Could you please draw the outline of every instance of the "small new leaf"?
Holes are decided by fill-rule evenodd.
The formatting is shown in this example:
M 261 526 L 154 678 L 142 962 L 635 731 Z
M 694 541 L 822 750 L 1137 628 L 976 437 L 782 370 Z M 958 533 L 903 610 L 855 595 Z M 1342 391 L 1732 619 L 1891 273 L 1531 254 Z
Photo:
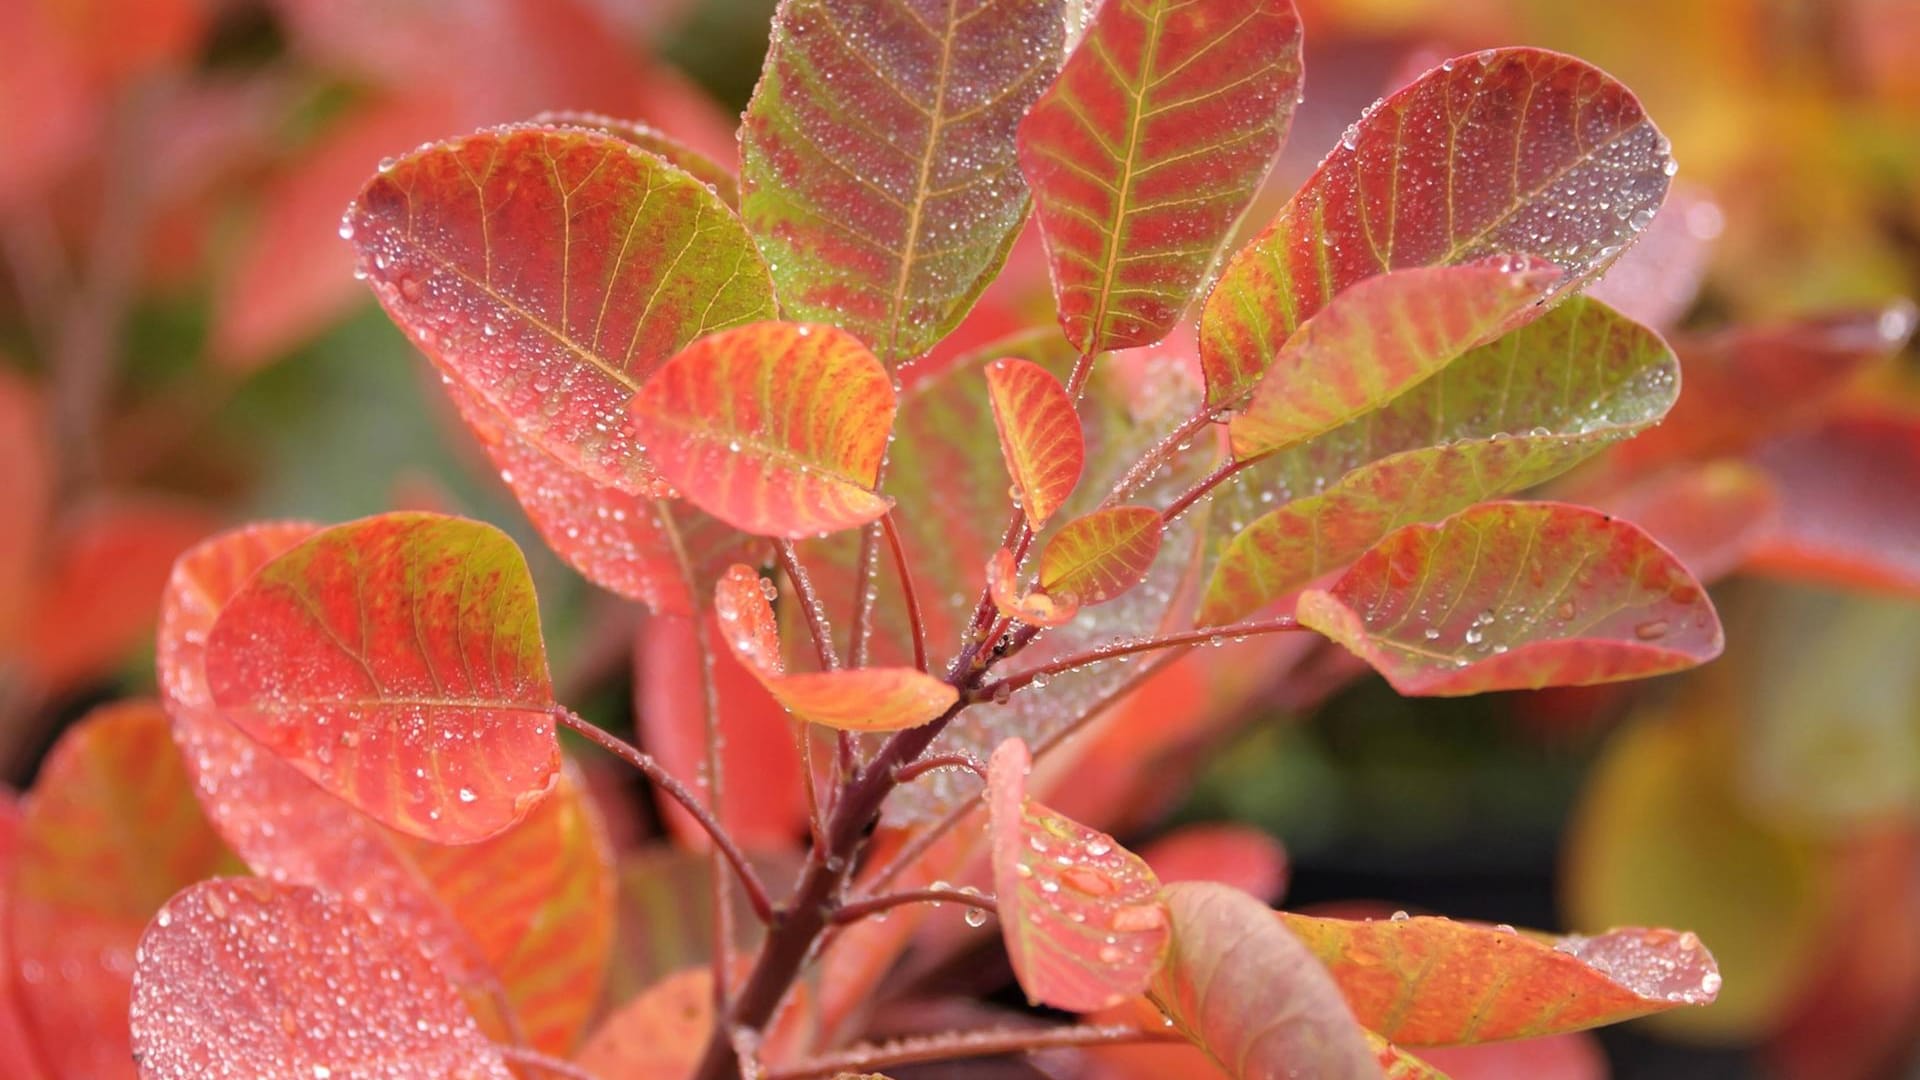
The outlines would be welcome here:
M 1057 377 L 1036 363 L 1018 358 L 1002 358 L 986 364 L 985 375 L 1002 453 L 1030 527 L 1038 531 L 1071 494 L 1084 468 L 1085 445 L 1074 403 Z
M 1163 528 L 1159 512 L 1149 508 L 1125 506 L 1096 511 L 1066 523 L 1046 544 L 1039 562 L 1039 586 L 1053 597 L 1071 596 L 1082 608 L 1115 599 L 1144 580 L 1160 548 Z

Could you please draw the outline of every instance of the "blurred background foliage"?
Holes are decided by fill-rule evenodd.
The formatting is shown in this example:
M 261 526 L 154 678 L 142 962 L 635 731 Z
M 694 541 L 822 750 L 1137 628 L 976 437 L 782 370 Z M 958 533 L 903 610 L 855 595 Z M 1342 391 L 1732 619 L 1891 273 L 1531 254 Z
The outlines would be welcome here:
M 1666 246 L 1622 267 L 1610 298 L 1671 330 L 1695 391 L 1666 432 L 1717 414 L 1731 429 L 1680 450 L 1615 455 L 1560 489 L 1623 506 L 1652 489 L 1657 533 L 1712 562 L 1730 646 L 1721 662 L 1649 685 L 1444 702 L 1402 700 L 1329 649 L 1293 658 L 1261 676 L 1253 710 L 1204 722 L 1161 700 L 1155 721 L 1193 729 L 1172 791 L 1126 827 L 1237 818 L 1282 838 L 1294 859 L 1288 904 L 1377 911 L 1405 908 L 1546 927 L 1654 923 L 1694 928 L 1718 954 L 1727 981 L 1720 1004 L 1600 1035 L 1614 1076 L 1864 1078 L 1920 1075 L 1920 446 L 1911 309 L 1887 305 L 1920 292 L 1920 1 L 1903 0 L 1303 0 L 1309 93 L 1257 227 L 1367 103 L 1443 57 L 1503 43 L 1577 52 L 1632 85 L 1675 145 L 1682 191 L 1656 228 Z M 0 762 L 20 788 L 62 724 L 104 698 L 150 692 L 153 607 L 173 555 L 219 526 L 263 516 L 338 520 L 401 506 L 464 512 L 511 528 L 536 562 L 560 696 L 610 724 L 628 723 L 632 613 L 552 560 L 427 381 L 431 376 L 354 280 L 337 218 L 377 161 L 424 140 L 563 107 L 640 118 L 729 161 L 733 123 L 757 76 L 770 3 L 738 0 L 0 0 Z M 1026 242 L 962 337 L 1052 322 L 1038 248 Z M 1601 1057 L 1582 1052 L 1554 1065 L 1553 1077 L 1605 1075 Z M 1727 482 L 1757 496 L 1744 518 L 1729 509 Z M 1456 1076 L 1547 1075 L 1465 1064 Z

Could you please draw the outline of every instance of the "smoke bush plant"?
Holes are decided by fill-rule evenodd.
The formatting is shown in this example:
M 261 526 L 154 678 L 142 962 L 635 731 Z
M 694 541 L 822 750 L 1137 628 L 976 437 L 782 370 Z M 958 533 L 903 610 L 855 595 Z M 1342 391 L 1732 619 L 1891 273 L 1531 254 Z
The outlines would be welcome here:
M 1169 880 L 1077 816 L 1113 817 L 1152 762 L 1089 770 L 1107 708 L 1187 649 L 1230 642 L 1243 670 L 1301 631 L 1330 637 L 1409 695 L 1449 695 L 1628 679 L 1684 669 L 1718 654 L 1721 627 L 1698 581 L 1635 525 L 1574 504 L 1505 501 L 1661 419 L 1678 392 L 1676 360 L 1658 335 L 1581 293 L 1654 217 L 1674 169 L 1666 142 L 1625 87 L 1576 58 L 1505 48 L 1449 60 L 1363 113 L 1264 231 L 1221 258 L 1282 145 L 1302 86 L 1299 22 L 1289 0 L 1110 0 L 1083 23 L 1064 0 L 785 0 L 741 134 L 738 175 L 651 130 L 603 117 L 560 114 L 430 145 L 382 164 L 340 224 L 375 295 L 422 352 L 543 537 L 580 574 L 651 611 L 640 648 L 649 753 L 580 719 L 554 698 L 530 577 L 514 543 L 488 524 L 397 512 L 333 527 L 283 522 L 229 532 L 182 557 L 165 600 L 159 659 L 166 711 L 127 705 L 68 746 L 48 775 L 130 753 L 128 769 L 178 769 L 139 750 L 170 729 L 212 832 L 182 832 L 177 884 L 216 871 L 221 840 L 259 877 L 194 883 L 168 901 L 143 936 L 133 975 L 132 1048 L 144 1076 L 811 1077 L 1042 1048 L 1078 1047 L 1119 1069 L 1140 1044 L 1204 1055 L 1233 1076 L 1438 1076 L 1405 1049 L 1542 1036 L 1713 1000 L 1720 976 L 1692 934 L 1637 928 L 1563 939 L 1431 918 L 1370 921 L 1284 915 L 1229 884 Z M 671 802 L 670 824 L 712 852 L 713 963 L 667 977 L 582 1032 L 594 1014 L 613 922 L 605 840 L 556 734 L 564 726 L 631 763 Z M 882 975 L 936 902 L 995 919 L 1024 995 L 1084 1023 L 982 1029 L 876 1046 L 856 1041 Z M 1050 271 L 1059 324 L 990 342 L 969 316 L 1032 211 Z M 809 838 L 789 889 L 752 856 L 790 821 Z M 736 949 L 735 908 L 757 925 L 757 945 Z M 44 914 L 24 888 L 14 918 Z

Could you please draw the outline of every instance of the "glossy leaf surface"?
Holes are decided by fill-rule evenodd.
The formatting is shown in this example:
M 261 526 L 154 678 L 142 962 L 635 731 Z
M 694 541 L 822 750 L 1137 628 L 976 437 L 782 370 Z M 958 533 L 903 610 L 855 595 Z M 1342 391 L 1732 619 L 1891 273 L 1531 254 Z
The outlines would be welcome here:
M 995 751 L 990 762 L 987 800 L 993 881 L 1003 939 L 1017 977 L 1030 1002 L 1081 1013 L 1110 1007 L 1145 990 L 1168 948 L 1168 919 L 1156 895 L 1160 882 L 1142 860 L 1113 841 L 1111 837 L 1073 821 L 1028 798 L 1026 791 L 1030 759 L 1025 743 L 1011 738 Z
M 1163 531 L 1159 513 L 1147 507 L 1129 506 L 1100 510 L 1068 522 L 1045 544 L 1039 563 L 1039 585 L 1054 596 L 1073 596 L 1080 606 L 1091 606 L 1117 598 L 1145 579 L 1160 549 Z
M 1353 559 L 1396 527 L 1446 516 L 1474 503 L 1528 488 L 1660 420 L 1677 394 L 1678 369 L 1672 353 L 1658 335 L 1593 302 L 1575 297 L 1524 327 L 1472 351 L 1384 407 L 1306 444 L 1254 464 L 1215 496 L 1216 510 L 1236 532 L 1212 572 L 1199 615 L 1204 624 L 1237 620 Z
M 131 1016 L 133 1046 L 148 1080 L 176 1080 L 224 1073 L 266 1077 L 386 1077 L 394 1080 L 463 1077 L 479 1080 L 509 1080 L 513 1076 L 450 984 L 416 944 L 335 893 L 251 879 L 214 879 L 191 887 L 166 903 L 141 940 Z
M 801 720 L 844 730 L 885 731 L 918 726 L 937 717 L 957 700 L 957 691 L 951 685 L 913 668 L 883 667 L 787 674 L 780 650 L 777 624 L 763 579 L 748 566 L 734 566 L 716 588 L 715 609 L 729 645 L 735 655 L 788 711 Z
M 1002 452 L 1020 504 L 1032 529 L 1039 530 L 1071 494 L 1084 468 L 1085 448 L 1074 403 L 1059 380 L 1039 364 L 1015 357 L 998 359 L 985 366 L 987 387 Z
M 149 919 L 174 891 L 215 871 L 226 852 L 201 813 L 188 778 L 168 738 L 166 717 L 153 702 L 133 701 L 98 709 L 62 736 L 47 759 L 23 807 L 11 874 L 7 932 L 23 1019 L 54 1076 L 132 1077 L 126 1023 L 134 950 Z
M 1673 166 L 1666 142 L 1626 87 L 1582 61 L 1542 49 L 1495 49 L 1445 62 L 1377 105 L 1352 127 L 1267 229 L 1229 262 L 1203 310 L 1200 337 L 1210 405 L 1229 406 L 1245 396 L 1291 332 L 1351 284 L 1387 270 L 1452 264 L 1504 252 L 1542 258 L 1562 267 L 1569 287 L 1603 270 L 1661 206 Z
M 1477 345 L 1485 343 L 1522 320 L 1556 283 L 1560 272 L 1549 262 L 1498 255 L 1470 263 L 1392 271 L 1359 281 L 1334 297 L 1285 342 L 1256 386 L 1246 407 L 1228 425 L 1236 458 L 1257 457 L 1330 431 L 1383 405 Z
M 472 842 L 496 834 L 516 822 L 552 788 L 559 765 L 551 690 L 531 580 L 519 551 L 505 535 L 484 524 L 430 514 L 406 513 L 377 516 L 322 531 L 264 566 L 228 603 L 208 636 L 205 663 L 211 698 L 228 720 L 332 792 L 394 829 L 441 842 Z
M 646 123 L 591 112 L 557 111 L 536 115 L 531 122 L 538 125 L 574 127 L 603 132 L 623 140 L 676 166 L 704 184 L 727 206 L 737 208 L 739 199 L 737 178 L 729 169 L 670 135 Z
M 1354 564 L 1330 589 L 1306 591 L 1299 601 L 1298 618 L 1366 660 L 1403 694 L 1452 696 L 1493 690 L 1591 684 L 1666 673 L 1694 666 L 1718 655 L 1723 645 L 1719 620 L 1699 584 L 1676 559 L 1635 526 L 1587 508 L 1551 503 L 1487 503 L 1435 525 L 1414 525 L 1395 533 Z
M 1033 192 L 1038 220 L 1048 249 L 1060 321 L 1070 343 L 1083 353 L 1149 345 L 1165 337 L 1211 273 L 1234 226 L 1249 204 L 1285 140 L 1301 87 L 1300 24 L 1291 0 L 1176 2 L 1172 0 L 1126 0 L 1102 5 L 1053 86 L 1041 97 L 1019 129 L 1020 164 Z
M 1327 971 L 1263 903 L 1227 886 L 1210 883 L 1180 883 L 1167 886 L 1161 894 L 1171 919 L 1172 943 L 1165 966 L 1153 981 L 1152 996 L 1169 1018 L 1235 1080 L 1269 1080 L 1294 1074 L 1338 1080 L 1375 1080 L 1381 1074 L 1375 1055 Z
M 874 356 L 849 333 L 826 326 L 771 322 L 742 327 L 705 337 L 669 360 L 633 399 L 633 426 L 666 480 L 698 507 L 751 534 L 796 538 L 863 525 L 884 513 L 892 501 L 874 492 L 896 408 L 890 377 Z
M 989 592 L 997 609 L 1002 616 L 1034 626 L 1050 627 L 1064 625 L 1079 611 L 1079 600 L 1071 594 L 1054 597 L 1041 588 L 1026 593 L 1020 589 L 1012 553 L 1003 548 L 997 550 L 987 568 Z
M 1680 1007 L 1710 1004 L 1722 981 L 1709 952 L 1692 933 L 1637 928 L 1550 940 L 1512 930 L 1430 917 L 1361 920 L 1324 918 L 1282 913 L 1283 922 L 1329 969 L 1361 1024 L 1403 1046 L 1451 1045 L 1528 1038 L 1594 1027 Z
M 378 298 L 415 344 L 535 444 L 604 485 L 650 495 L 662 486 L 626 428 L 626 402 L 656 368 L 702 333 L 773 316 L 772 282 L 739 221 L 703 183 L 622 139 L 581 130 L 514 127 L 488 130 L 412 153 L 372 179 L 342 222 Z
M 741 127 L 742 213 L 773 270 L 784 308 L 793 318 L 841 325 L 891 365 L 923 354 L 956 325 L 1000 266 L 1027 211 L 1027 195 L 1015 162 L 1015 127 L 1060 67 L 1065 29 L 1064 6 L 1055 0 L 979 0 L 965 4 L 918 0 L 786 0 L 777 11 L 764 71 Z

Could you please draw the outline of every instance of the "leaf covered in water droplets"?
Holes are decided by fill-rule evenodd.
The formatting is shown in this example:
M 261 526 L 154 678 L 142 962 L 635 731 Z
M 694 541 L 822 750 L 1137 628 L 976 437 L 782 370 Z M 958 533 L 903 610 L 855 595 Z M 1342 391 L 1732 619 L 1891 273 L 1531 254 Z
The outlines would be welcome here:
M 897 406 L 890 376 L 854 336 L 829 326 L 768 322 L 733 329 L 701 339 L 670 360 L 635 395 L 632 405 L 635 430 L 665 479 L 695 505 L 742 530 L 758 535 L 798 538 L 864 525 L 884 513 L 892 501 L 874 492 Z
M 1042 366 L 1013 356 L 989 362 L 984 370 L 1002 453 L 1022 508 L 1032 529 L 1039 530 L 1072 493 L 1084 467 L 1085 445 L 1074 403 L 1059 380 Z
M 1019 982 L 1032 1003 L 1081 1012 L 1110 1007 L 1145 990 L 1168 947 L 1168 919 L 1156 896 L 1160 882 L 1140 858 L 1116 844 L 1112 838 L 1064 817 L 1026 797 L 1029 752 L 1021 739 L 1008 739 L 994 752 L 989 764 L 988 810 L 993 878 L 1004 942 Z
M 1391 271 L 1359 281 L 1340 293 L 1289 337 L 1253 390 L 1251 400 L 1228 424 L 1235 456 L 1244 459 L 1269 453 L 1334 429 L 1381 406 L 1468 351 L 1522 322 L 1559 279 L 1559 269 L 1543 260 L 1497 255 L 1470 263 Z
M 1201 344 L 1210 405 L 1230 407 L 1247 395 L 1293 330 L 1355 282 L 1389 270 L 1454 264 L 1503 252 L 1544 259 L 1563 269 L 1566 288 L 1603 271 L 1659 209 L 1674 167 L 1667 143 L 1626 87 L 1581 60 L 1540 49 L 1509 47 L 1448 61 L 1372 108 L 1352 127 L 1266 230 L 1231 259 L 1201 313 Z
M 343 220 L 341 232 L 355 244 L 362 269 L 387 312 L 425 353 L 532 443 L 604 486 L 653 495 L 662 486 L 626 428 L 626 403 L 657 367 L 701 334 L 774 315 L 771 279 L 739 220 L 704 183 L 629 142 L 601 132 L 521 125 L 487 130 L 415 151 L 386 167 L 368 183 Z
M 1281 913 L 1285 926 L 1329 968 L 1360 1023 L 1402 1046 L 1438 1046 L 1530 1038 L 1599 1026 L 1678 1007 L 1710 1004 L 1721 982 L 1712 956 L 1693 934 L 1654 929 L 1623 929 L 1592 937 L 1572 936 L 1560 939 L 1435 917 L 1352 920 Z
M 921 0 L 786 0 L 776 14 L 763 74 L 744 117 L 741 133 L 743 216 L 772 269 L 784 309 L 795 318 L 839 325 L 855 334 L 891 366 L 924 353 L 954 328 L 1001 266 L 1029 206 L 1016 161 L 1016 125 L 1060 67 L 1066 23 L 1062 0 L 979 0 L 966 4 Z
M 738 180 L 727 168 L 677 139 L 643 122 L 588 112 L 562 110 L 542 113 L 532 118 L 531 123 L 544 126 L 579 128 L 611 135 L 665 160 L 702 182 L 728 207 L 738 209 Z
M 954 686 L 912 668 L 880 667 L 787 674 L 778 639 L 778 625 L 766 590 L 772 587 L 750 567 L 735 565 L 717 586 L 714 604 L 724 634 L 733 653 L 787 710 L 801 720 L 844 730 L 887 731 L 919 726 L 937 717 L 958 699 Z
M 1684 566 L 1637 527 L 1595 510 L 1565 504 L 1496 502 L 1479 505 L 1436 525 L 1414 525 L 1394 533 L 1362 557 L 1331 588 L 1302 593 L 1297 613 L 1301 623 L 1328 635 L 1374 667 L 1403 695 L 1453 696 L 1496 690 L 1590 684 L 1662 674 L 1695 666 L 1719 655 L 1723 642 L 1718 618 L 1704 591 Z
M 1076 350 L 1091 352 L 1150 345 L 1164 338 L 1213 270 L 1222 248 L 1284 143 L 1301 88 L 1300 23 L 1291 0 L 1117 0 L 1102 5 L 1054 85 L 1038 100 L 1019 130 L 1020 163 L 1036 199 L 1036 216 L 1047 246 L 1062 329 Z
M 421 948 L 395 928 L 331 892 L 252 879 L 215 879 L 191 886 L 166 903 L 142 937 L 133 978 L 132 1043 L 144 1080 L 178 1080 L 217 1075 L 331 1078 L 383 1077 L 392 1080 L 510 1080 L 513 1076 L 448 981 Z
M 520 819 L 551 789 L 559 768 L 553 702 L 533 587 L 523 558 L 510 539 L 489 525 L 433 514 L 395 512 L 323 530 L 265 565 L 228 602 L 208 636 L 204 668 L 212 699 L 225 718 L 325 788 L 393 829 L 444 843 L 474 842 L 499 833 Z
M 1326 970 L 1264 903 L 1225 885 L 1190 881 L 1166 886 L 1161 894 L 1171 920 L 1172 940 L 1166 963 L 1153 982 L 1151 996 L 1177 1028 L 1212 1057 L 1234 1080 L 1258 1080 L 1293 1075 L 1338 1080 L 1378 1080 L 1378 1058 Z
M 1090 606 L 1115 599 L 1143 581 L 1160 549 L 1163 527 L 1159 512 L 1147 507 L 1125 506 L 1096 511 L 1066 523 L 1046 544 L 1039 561 L 1039 586 L 1054 597 L 1073 597 L 1079 606 Z
M 1071 593 L 1055 597 L 1040 588 L 1026 593 L 1019 589 L 1016 566 L 1011 552 L 1002 547 L 996 551 L 987 568 L 989 593 L 997 609 L 1002 616 L 1033 626 L 1050 627 L 1065 625 L 1079 610 L 1079 601 Z

